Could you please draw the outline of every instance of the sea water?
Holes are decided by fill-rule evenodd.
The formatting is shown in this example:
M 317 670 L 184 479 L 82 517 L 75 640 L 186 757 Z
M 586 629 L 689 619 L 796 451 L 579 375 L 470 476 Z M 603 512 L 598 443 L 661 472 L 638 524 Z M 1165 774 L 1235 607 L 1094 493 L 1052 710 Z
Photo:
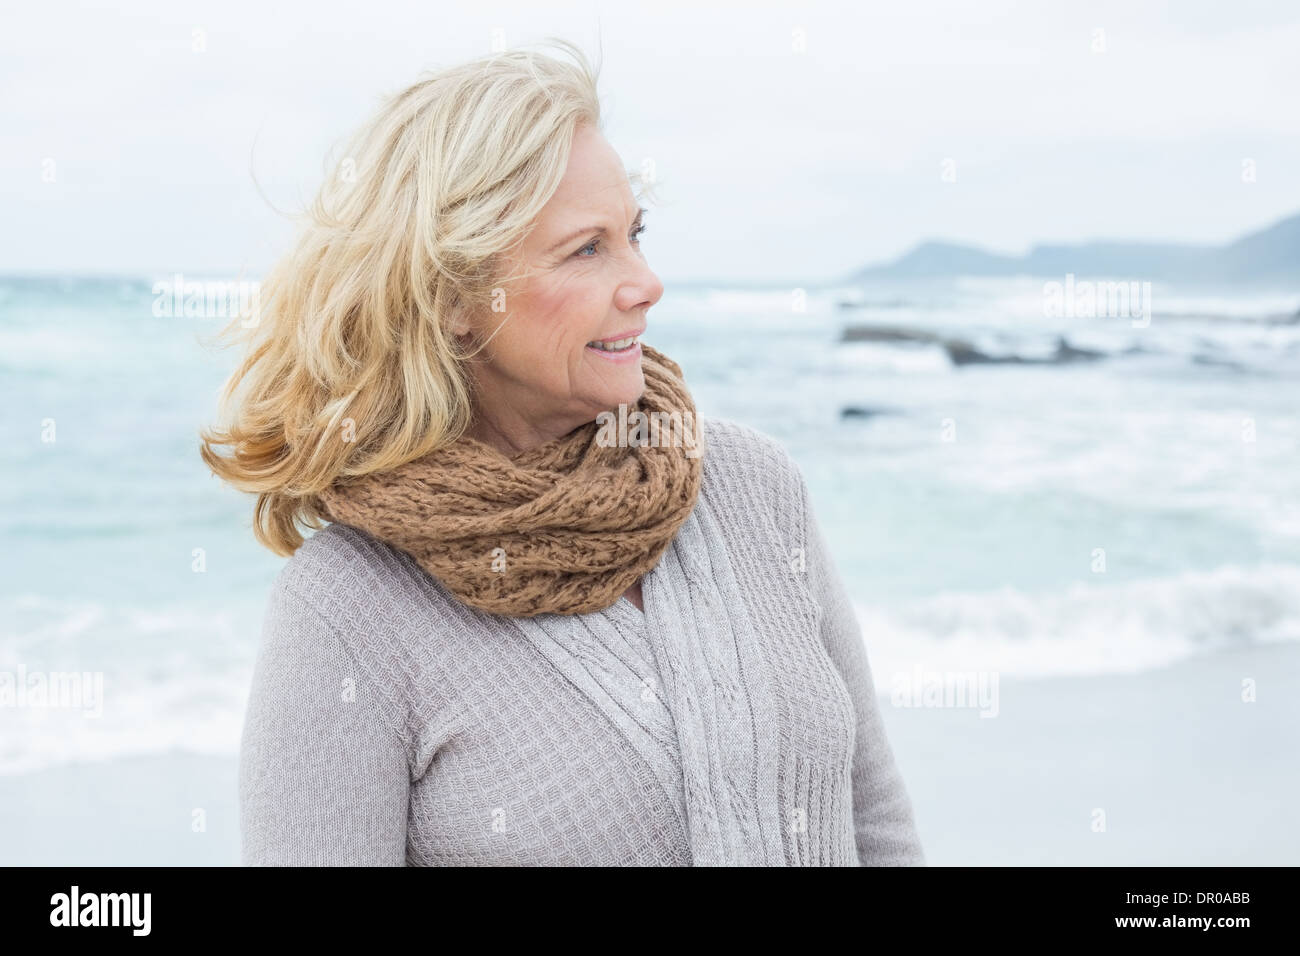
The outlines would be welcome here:
M 1148 320 L 1054 314 L 1041 279 L 931 281 L 804 289 L 673 288 L 649 311 L 645 341 L 681 363 L 701 415 L 726 417 L 765 431 L 786 446 L 808 482 L 816 514 L 856 608 L 878 687 L 919 665 L 1015 677 L 1143 671 L 1225 647 L 1300 639 L 1300 294 L 1153 288 Z M 0 708 L 0 774 L 69 762 L 175 750 L 235 754 L 266 596 L 283 559 L 258 546 L 251 533 L 253 497 L 222 486 L 200 460 L 198 430 L 213 420 L 220 389 L 240 356 L 204 345 L 227 319 L 158 315 L 151 279 L 0 278 L 0 385 L 3 470 L 0 474 L 0 673 L 67 672 L 102 675 L 102 712 L 97 718 L 71 707 Z M 874 341 L 842 341 L 847 326 L 903 331 Z M 1055 362 L 1062 340 L 1088 358 Z M 954 361 L 972 353 L 991 361 Z

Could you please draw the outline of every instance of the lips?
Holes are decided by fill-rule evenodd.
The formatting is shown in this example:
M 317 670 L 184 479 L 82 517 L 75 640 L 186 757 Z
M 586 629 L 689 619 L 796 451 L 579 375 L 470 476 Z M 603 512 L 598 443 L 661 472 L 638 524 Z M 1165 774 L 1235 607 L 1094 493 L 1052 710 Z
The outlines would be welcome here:
M 585 344 L 588 349 L 610 355 L 626 354 L 635 350 L 640 350 L 641 344 L 638 340 L 645 328 L 639 329 L 629 329 L 607 338 L 598 338 Z
M 624 352 L 639 345 L 636 336 L 622 339 L 605 341 L 600 343 L 589 343 L 587 347 L 598 351 L 615 353 Z

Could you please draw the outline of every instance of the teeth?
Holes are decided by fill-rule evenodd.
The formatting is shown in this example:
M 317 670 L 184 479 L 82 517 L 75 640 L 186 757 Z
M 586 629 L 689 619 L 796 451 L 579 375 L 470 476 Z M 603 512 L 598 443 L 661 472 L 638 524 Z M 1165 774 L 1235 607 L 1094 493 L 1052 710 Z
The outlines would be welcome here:
M 608 342 L 592 342 L 587 344 L 593 347 L 601 350 L 612 351 L 621 351 L 631 347 L 637 340 L 637 336 Z

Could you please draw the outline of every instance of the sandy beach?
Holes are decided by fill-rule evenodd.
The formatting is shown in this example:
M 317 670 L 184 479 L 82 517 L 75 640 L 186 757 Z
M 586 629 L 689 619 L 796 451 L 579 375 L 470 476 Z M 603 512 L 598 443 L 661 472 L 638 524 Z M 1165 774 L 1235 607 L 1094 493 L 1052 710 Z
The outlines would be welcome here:
M 997 717 L 984 719 L 974 708 L 909 708 L 883 707 L 889 734 L 915 805 L 921 835 L 930 865 L 1294 865 L 1300 862 L 1300 828 L 1291 812 L 1300 766 L 1300 645 L 1275 645 L 1232 651 L 1133 676 L 1076 677 L 1000 682 Z M 237 761 L 233 758 L 175 754 L 70 766 L 0 779 L 0 816 L 8 822 L 0 863 L 12 865 L 238 865 Z M 1257 701 L 1241 702 L 1242 679 L 1255 679 Z M 1105 811 L 1105 831 L 1093 831 L 1094 810 Z M 201 810 L 204 830 L 193 825 Z
M 932 865 L 1295 865 L 1300 862 L 1300 828 L 1292 812 L 1300 765 L 1300 645 L 1275 645 L 1227 652 L 1132 676 L 1068 677 L 1001 683 L 998 717 L 984 720 L 975 709 L 884 709 L 892 741 L 915 804 L 922 839 Z M 1255 679 L 1257 701 L 1241 702 L 1244 678 Z M 1095 808 L 1105 811 L 1105 832 L 1091 829 Z

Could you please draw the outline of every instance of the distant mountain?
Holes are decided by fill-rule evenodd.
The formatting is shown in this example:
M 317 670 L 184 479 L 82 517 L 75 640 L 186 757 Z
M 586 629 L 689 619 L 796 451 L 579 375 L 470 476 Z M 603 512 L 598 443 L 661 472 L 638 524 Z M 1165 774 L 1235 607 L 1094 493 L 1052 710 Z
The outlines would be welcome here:
M 1103 241 L 1074 244 L 1038 244 L 1023 256 L 1008 256 L 991 253 L 972 245 L 935 241 L 923 242 L 893 262 L 865 268 L 849 278 L 925 278 L 963 276 L 1061 276 L 1067 274 L 1120 277 L 1136 280 L 1241 283 L 1265 283 L 1300 286 L 1300 214 L 1296 214 L 1223 246 L 1166 243 Z

